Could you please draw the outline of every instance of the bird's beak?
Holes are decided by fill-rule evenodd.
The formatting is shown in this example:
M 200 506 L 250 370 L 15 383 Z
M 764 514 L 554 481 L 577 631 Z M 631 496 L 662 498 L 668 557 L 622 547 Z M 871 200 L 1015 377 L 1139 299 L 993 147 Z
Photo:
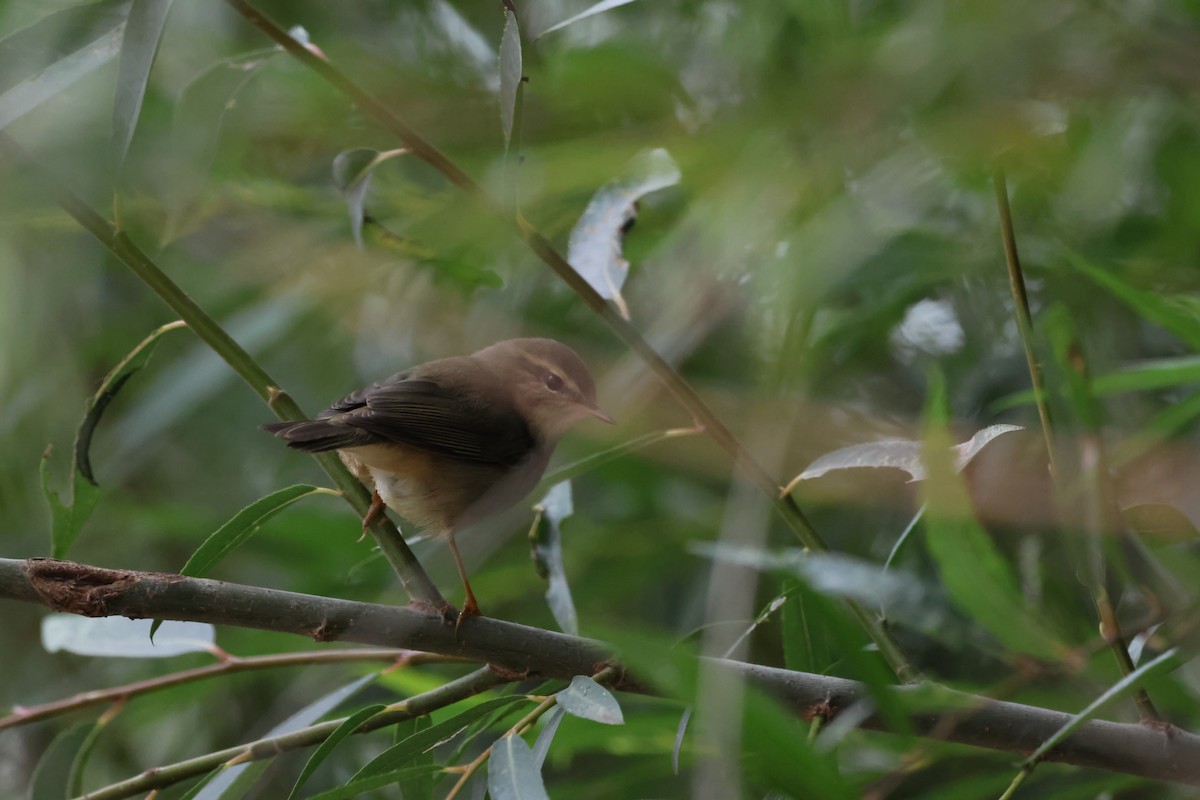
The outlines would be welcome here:
M 599 420 L 608 424 L 615 424 L 615 420 L 597 406 L 585 405 L 584 408 L 588 413 Z

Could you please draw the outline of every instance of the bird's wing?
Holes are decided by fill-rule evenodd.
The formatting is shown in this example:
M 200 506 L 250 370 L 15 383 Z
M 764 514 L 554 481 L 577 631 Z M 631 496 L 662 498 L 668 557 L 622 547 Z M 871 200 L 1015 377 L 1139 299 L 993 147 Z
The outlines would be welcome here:
M 443 370 L 401 373 L 346 397 L 321 414 L 330 424 L 370 435 L 371 443 L 397 442 L 459 460 L 508 466 L 519 463 L 536 445 L 528 426 L 513 407 L 506 394 L 481 392 L 470 378 L 471 365 L 465 363 L 451 373 Z

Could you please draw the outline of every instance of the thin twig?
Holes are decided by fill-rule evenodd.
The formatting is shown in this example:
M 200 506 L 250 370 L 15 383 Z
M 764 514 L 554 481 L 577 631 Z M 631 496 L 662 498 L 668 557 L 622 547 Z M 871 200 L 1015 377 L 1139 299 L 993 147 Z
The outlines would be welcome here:
M 1053 428 L 1045 390 L 1042 368 L 1035 351 L 1032 318 L 1010 210 L 1005 172 L 1001 168 L 994 173 L 993 181 L 1005 257 L 1011 290 L 1014 300 L 1018 330 L 1023 346 L 1047 451 L 1052 476 L 1057 475 Z
M 371 661 L 392 660 L 408 665 L 435 663 L 462 662 L 460 658 L 405 649 L 392 648 L 388 649 L 349 649 L 280 654 L 250 657 L 226 657 L 216 663 L 106 689 L 86 691 L 64 699 L 32 706 L 15 706 L 11 714 L 0 718 L 0 730 L 27 724 L 101 704 L 123 701 L 136 696 L 188 683 L 228 674 L 281 667 Z

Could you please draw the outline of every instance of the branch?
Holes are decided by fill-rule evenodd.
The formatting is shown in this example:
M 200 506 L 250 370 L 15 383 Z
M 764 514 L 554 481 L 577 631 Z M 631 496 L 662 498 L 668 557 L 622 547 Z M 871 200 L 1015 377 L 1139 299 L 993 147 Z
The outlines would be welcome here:
M 303 44 L 245 0 L 225 0 L 249 22 L 349 98 L 357 108 L 398 137 L 416 155 L 464 191 L 493 217 L 512 227 L 538 257 L 611 327 L 620 339 L 644 361 L 682 405 L 691 412 L 696 422 L 732 457 L 736 465 L 770 498 L 775 508 L 807 549 L 820 552 L 828 549 L 794 498 L 781 492 L 781 485 L 764 469 L 696 391 L 641 335 L 626 319 L 587 282 L 533 225 L 520 215 L 512 216 L 457 164 L 398 117 L 390 108 L 358 85 L 322 55 Z M 898 678 L 907 682 L 918 676 L 894 640 L 873 614 L 856 602 L 845 601 Z
M 55 610 L 92 616 L 118 615 L 206 622 L 305 635 L 320 641 L 338 640 L 392 647 L 400 646 L 497 664 L 508 670 L 566 680 L 580 674 L 593 674 L 610 660 L 603 643 L 484 617 L 468 617 L 457 631 L 434 614 L 411 607 L 396 607 L 334 599 L 168 574 L 115 570 L 46 559 L 0 559 L 0 597 L 41 604 Z M 1200 736 L 1167 727 L 1091 721 L 1046 756 L 1048 760 L 1200 786 Z M 973 746 L 1021 754 L 1032 752 L 1073 717 L 1062 712 L 943 690 L 949 712 L 915 712 L 910 721 L 917 733 Z M 781 698 L 799 717 L 830 717 L 869 698 L 867 686 L 855 681 L 718 659 L 719 663 L 743 679 Z M 648 692 L 650 688 L 622 672 L 612 685 L 619 690 Z M 873 714 L 861 724 L 868 729 L 887 730 L 886 721 Z M 892 688 L 904 697 L 928 690 L 928 685 Z M 937 732 L 938 723 L 950 716 L 955 723 Z
M 371 661 L 394 661 L 399 665 L 412 665 L 453 662 L 459 659 L 404 649 L 386 649 L 351 649 L 289 653 L 250 657 L 223 656 L 217 663 L 106 689 L 86 691 L 64 699 L 32 706 L 14 706 L 11 714 L 0 718 L 0 730 L 30 723 L 105 703 L 122 702 L 132 697 L 175 686 L 233 673 L 292 666 Z

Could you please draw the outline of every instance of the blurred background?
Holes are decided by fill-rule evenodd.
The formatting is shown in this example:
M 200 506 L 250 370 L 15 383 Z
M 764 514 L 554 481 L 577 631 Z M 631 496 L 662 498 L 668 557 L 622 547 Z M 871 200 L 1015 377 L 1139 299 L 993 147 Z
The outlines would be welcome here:
M 1006 399 L 1030 386 L 1001 244 L 993 175 L 1004 168 L 1035 318 L 1053 308 L 1067 313 L 1092 376 L 1107 376 L 1148 359 L 1169 359 L 1169 377 L 1102 398 L 1100 424 L 1116 470 L 1120 505 L 1167 503 L 1199 523 L 1196 375 L 1185 370 L 1200 328 L 1194 297 L 1200 281 L 1200 4 L 1195 2 L 826 0 L 746 4 L 717 0 L 639 0 L 539 35 L 590 5 L 572 0 L 518 0 L 525 77 L 514 138 L 506 150 L 498 94 L 503 5 L 459 0 L 332 3 L 301 0 L 259 4 L 284 27 L 301 25 L 317 48 L 562 248 L 592 195 L 649 148 L 664 148 L 679 167 L 679 183 L 644 196 L 623 248 L 631 268 L 623 293 L 633 323 L 696 388 L 782 485 L 827 451 L 859 442 L 920 437 L 929 370 L 943 373 L 956 442 L 997 421 L 1027 426 L 991 445 L 966 473 L 977 513 L 1018 576 L 1031 614 L 1052 619 L 1072 646 L 1094 640 L 1095 615 L 1063 556 L 1034 406 Z M 555 464 L 565 464 L 644 434 L 692 425 L 691 416 L 612 332 L 513 235 L 425 163 L 401 156 L 377 166 L 366 194 L 361 248 L 331 166 L 340 151 L 400 146 L 351 103 L 220 2 L 185 2 L 172 6 L 119 183 L 122 227 L 310 412 L 409 365 L 523 335 L 558 337 L 584 356 L 616 427 L 584 424 L 561 443 Z M 37 471 L 49 444 L 51 484 L 65 487 L 73 432 L 98 381 L 151 330 L 175 318 L 162 302 L 47 197 L 35 173 L 9 158 L 0 169 L 0 552 L 15 559 L 49 554 L 49 516 Z M 730 458 L 705 436 L 669 438 L 580 475 L 573 481 L 575 514 L 563 524 L 565 566 L 584 636 L 631 628 L 665 643 L 702 641 L 723 651 L 793 578 L 730 567 L 728 598 L 711 591 L 715 562 L 696 547 L 719 540 L 763 549 L 799 546 L 759 495 L 735 480 Z M 171 333 L 107 411 L 91 450 L 101 498 L 70 556 L 87 564 L 176 571 L 207 535 L 251 501 L 294 482 L 329 483 L 313 462 L 256 429 L 273 415 L 224 363 L 186 330 Z M 331 668 L 260 673 L 185 687 L 123 710 L 89 764 L 89 786 L 246 739 L 327 689 Z M 212 578 L 390 604 L 407 600 L 344 501 L 318 495 L 283 512 L 212 573 Z M 628 726 L 613 732 L 568 719 L 545 769 L 552 797 L 691 797 L 698 771 L 671 772 L 678 708 L 625 697 Z M 113 213 L 112 115 L 117 62 L 111 59 L 7 123 L 6 132 L 107 217 Z M 920 504 L 919 488 L 896 470 L 854 470 L 804 482 L 796 496 L 833 550 L 880 564 Z M 1014 672 L 1015 658 L 944 594 L 933 559 L 916 544 L 899 561 L 944 625 L 892 619 L 904 650 L 922 671 L 967 691 L 987 692 Z M 0 644 L 5 705 L 30 704 L 167 671 L 168 663 L 46 654 L 39 645 L 39 607 L 6 602 Z M 460 539 L 485 614 L 554 629 L 526 537 L 536 499 Z M 64 3 L 0 1 L 0 95 L 110 29 L 119 3 L 82 16 Z M 1013 776 L 1011 756 L 931 745 L 922 769 L 885 785 L 890 796 L 995 796 Z M 1120 676 L 1102 649 L 1071 677 L 1048 669 L 1009 698 L 1077 711 Z M 1048 766 L 1027 784 L 1027 796 L 1165 796 L 1162 784 Z M 901 769 L 918 740 L 852 733 L 840 749 L 840 769 L 863 789 Z M 0 795 L 17 797 L 60 722 L 0 734 Z M 1159 703 L 1174 723 L 1196 724 L 1197 675 L 1187 668 L 1164 680 Z M 304 639 L 229 629 L 217 641 L 239 656 L 315 647 Z M 773 614 L 739 645 L 750 660 L 785 665 L 780 614 Z M 1186 582 L 1198 566 L 1187 525 L 1152 543 Z M 461 599 L 446 547 L 429 541 L 416 550 L 452 603 Z M 750 772 L 727 785 L 759 798 L 772 788 Z M 258 796 L 274 797 L 300 762 L 289 761 Z M 850 677 L 839 652 L 809 668 Z M 208 661 L 192 655 L 168 662 L 175 669 Z

